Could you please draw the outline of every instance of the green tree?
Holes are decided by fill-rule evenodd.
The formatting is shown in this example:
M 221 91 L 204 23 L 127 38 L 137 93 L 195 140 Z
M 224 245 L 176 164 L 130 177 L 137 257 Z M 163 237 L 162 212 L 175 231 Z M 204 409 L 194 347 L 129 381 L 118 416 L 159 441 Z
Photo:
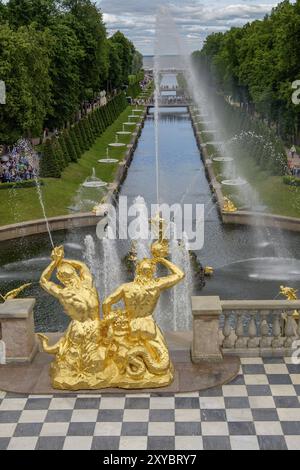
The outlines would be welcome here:
M 7 97 L 6 105 L 0 107 L 0 141 L 12 143 L 21 136 L 31 137 L 41 135 L 45 120 L 50 108 L 50 96 L 51 80 L 49 74 L 50 59 L 49 54 L 49 43 L 51 43 L 51 37 L 48 32 L 39 32 L 32 24 L 28 27 L 20 27 L 17 31 L 13 31 L 6 23 L 0 29 L 0 49 L 1 53 L 0 68 L 0 78 L 6 82 Z
M 83 59 L 79 62 L 81 86 L 81 98 L 85 99 L 98 91 L 107 82 L 109 66 L 108 59 L 108 48 L 106 30 L 101 11 L 89 0 L 66 0 L 62 3 L 67 10 L 66 20 L 74 32 L 84 53 Z
M 84 52 L 73 30 L 63 22 L 65 20 L 60 20 L 51 26 L 51 32 L 53 39 L 53 44 L 51 50 L 51 54 L 50 77 L 52 82 L 51 91 L 51 101 L 52 107 L 47 119 L 47 126 L 51 128 L 57 127 L 61 127 L 67 122 L 73 120 L 74 113 L 79 109 L 81 92 L 80 71 L 79 66 L 80 62 L 84 56 Z
M 55 0 L 9 0 L 7 7 L 7 15 L 9 22 L 13 27 L 17 28 L 21 26 L 29 26 L 34 21 L 39 28 L 43 28 L 49 25 L 58 14 L 57 5 L 58 2 Z
M 115 88 L 119 88 L 122 84 L 123 75 L 122 62 L 122 51 L 123 51 L 122 47 L 119 43 L 115 42 L 110 38 L 108 42 L 109 65 L 108 80 L 110 90 Z
M 132 71 L 133 61 L 135 50 L 134 46 L 131 41 L 126 38 L 124 34 L 118 31 L 111 37 L 111 41 L 115 44 L 119 45 L 118 53 L 121 61 L 122 71 L 121 77 L 123 85 L 128 83 L 128 78 Z

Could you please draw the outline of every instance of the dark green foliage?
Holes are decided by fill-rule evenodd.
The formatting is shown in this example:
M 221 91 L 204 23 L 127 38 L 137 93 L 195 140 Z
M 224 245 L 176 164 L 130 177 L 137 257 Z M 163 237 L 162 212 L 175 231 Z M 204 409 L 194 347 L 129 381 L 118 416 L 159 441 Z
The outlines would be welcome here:
M 75 135 L 76 133 L 77 142 L 78 142 L 81 154 L 85 151 L 85 147 L 79 127 L 79 123 L 77 123 L 74 125 Z
M 35 179 L 31 179 L 33 180 L 25 180 L 17 182 L 9 183 L 2 183 L 0 186 L 0 190 L 15 189 L 22 189 L 31 188 L 36 186 L 36 182 Z M 43 187 L 44 183 L 42 180 L 39 180 L 39 185 Z
M 88 150 L 89 148 L 89 144 L 88 135 L 87 137 L 86 132 L 83 120 L 81 120 L 78 125 L 78 129 L 80 133 L 82 142 L 84 147 L 84 150 Z
M 73 145 L 75 150 L 76 158 L 75 162 L 76 161 L 80 158 L 82 154 L 81 152 L 80 145 L 77 138 L 76 132 L 74 127 L 71 127 L 69 131 L 71 139 L 72 139 Z
M 86 133 L 88 139 L 89 147 L 93 144 L 93 136 L 89 120 L 86 116 L 83 120 Z
M 193 54 L 194 63 L 204 79 L 224 94 L 231 97 L 236 102 L 247 108 L 249 113 L 253 116 L 257 113 L 272 126 L 285 142 L 300 142 L 300 106 L 292 103 L 292 83 L 300 78 L 300 0 L 293 3 L 285 0 L 272 10 L 271 14 L 266 16 L 263 21 L 256 21 L 247 24 L 241 28 L 233 28 L 225 33 L 212 34 L 206 39 L 203 49 Z
M 245 109 L 235 107 L 226 102 L 222 96 L 211 95 L 211 100 L 218 111 L 219 117 L 223 125 L 223 131 L 226 139 L 235 154 L 240 158 L 253 158 L 261 168 L 275 175 L 284 175 L 287 170 L 287 155 L 282 141 L 268 125 L 258 118 L 250 115 Z
M 283 177 L 283 180 L 285 184 L 292 186 L 300 187 L 300 178 L 297 178 L 293 176 L 287 176 L 287 175 Z
M 121 93 L 114 98 L 105 106 L 94 111 L 82 119 L 72 127 L 63 131 L 59 138 L 54 137 L 51 141 L 49 140 L 44 144 L 42 152 L 41 172 L 41 176 L 46 177 L 53 177 L 58 178 L 63 170 L 69 163 L 78 161 L 84 152 L 90 148 L 95 141 L 109 125 L 113 123 L 120 113 L 126 109 L 127 105 L 125 94 Z
M 119 89 L 128 83 L 128 74 L 137 73 L 142 64 L 140 56 L 132 44 L 122 33 L 118 32 L 108 40 L 102 13 L 93 0 L 10 0 L 6 2 L 0 1 L 0 79 L 6 81 L 7 101 L 6 106 L 0 106 L 0 144 L 13 144 L 19 137 L 38 137 L 42 135 L 45 128 L 53 129 L 68 126 L 75 121 L 76 114 L 83 104 L 83 100 L 90 100 L 99 95 L 101 89 Z M 96 123 L 94 116 L 91 123 L 94 137 L 113 121 L 107 116 Z
M 51 140 L 47 140 L 43 146 L 42 157 L 40 163 L 40 176 L 45 177 L 60 178 L 61 174 L 61 169 L 58 162 L 57 163 L 56 157 L 53 146 L 53 142 Z
M 65 167 L 71 162 L 71 158 L 70 158 L 66 144 L 65 139 L 64 133 L 62 133 L 59 138 L 59 142 L 61 149 L 63 153 L 65 165 Z
M 69 157 L 71 162 L 76 162 L 77 158 L 77 155 L 76 150 L 74 146 L 74 144 L 70 135 L 70 131 L 69 130 L 65 130 L 64 133 L 64 138 Z

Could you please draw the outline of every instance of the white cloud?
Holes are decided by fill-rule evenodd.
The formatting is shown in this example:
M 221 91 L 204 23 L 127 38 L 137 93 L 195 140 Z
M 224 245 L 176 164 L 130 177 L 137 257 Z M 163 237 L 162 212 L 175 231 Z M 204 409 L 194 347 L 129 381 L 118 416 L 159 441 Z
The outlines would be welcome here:
M 263 18 L 278 2 L 271 0 L 228 0 L 171 0 L 168 6 L 176 23 L 180 26 L 181 32 L 185 37 L 189 49 L 194 50 L 201 47 L 204 39 L 207 35 L 213 32 L 225 31 L 233 26 L 241 26 L 248 22 Z M 120 30 L 126 34 L 144 54 L 152 54 L 154 49 L 156 15 L 159 7 L 164 6 L 168 3 L 161 0 L 99 0 L 98 3 L 104 14 L 104 20 L 110 33 Z

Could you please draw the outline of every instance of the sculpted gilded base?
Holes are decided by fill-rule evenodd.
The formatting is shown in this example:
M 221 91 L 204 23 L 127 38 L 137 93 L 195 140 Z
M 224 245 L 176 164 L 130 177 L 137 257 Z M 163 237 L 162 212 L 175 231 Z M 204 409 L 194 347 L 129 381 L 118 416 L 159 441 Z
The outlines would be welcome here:
M 63 247 L 55 248 L 52 253 L 52 261 L 41 277 L 41 287 L 58 299 L 71 319 L 69 327 L 57 344 L 50 346 L 46 335 L 39 334 L 43 349 L 47 353 L 55 356 L 50 372 L 52 385 L 55 389 L 70 390 L 97 389 L 115 387 L 127 389 L 138 389 L 163 387 L 173 383 L 174 371 L 164 337 L 154 320 L 153 314 L 161 294 L 165 290 L 174 286 L 184 278 L 184 273 L 166 258 L 168 254 L 168 242 L 161 239 L 152 245 L 152 258 L 142 260 L 137 266 L 135 280 L 121 286 L 103 302 L 103 319 L 100 318 L 100 304 L 97 290 L 94 286 L 92 275 L 85 264 L 77 261 L 65 260 Z M 157 265 L 162 265 L 171 273 L 167 276 L 158 278 L 156 274 Z M 112 308 L 121 301 L 125 304 L 123 309 Z M 59 285 L 50 280 L 55 272 Z

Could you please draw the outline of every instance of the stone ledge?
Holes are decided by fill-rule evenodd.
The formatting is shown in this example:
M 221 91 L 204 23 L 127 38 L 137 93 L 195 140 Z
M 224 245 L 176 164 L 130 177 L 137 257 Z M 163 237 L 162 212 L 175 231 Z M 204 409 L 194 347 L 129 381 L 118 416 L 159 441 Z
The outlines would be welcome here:
M 192 299 L 192 312 L 194 317 L 201 316 L 219 316 L 222 312 L 222 307 L 220 299 L 218 296 L 207 296 L 203 297 L 199 296 L 193 296 Z
M 245 311 L 249 310 L 254 311 L 272 310 L 285 311 L 289 310 L 291 311 L 300 309 L 300 300 L 291 301 L 285 300 L 232 300 L 225 301 L 221 301 L 221 310 L 226 311 Z
M 83 393 L 87 394 L 91 393 L 93 394 L 98 393 L 102 395 L 108 393 L 120 394 L 129 393 L 159 393 L 160 396 L 166 393 L 179 393 L 196 392 L 223 385 L 230 382 L 238 375 L 240 367 L 240 360 L 236 357 L 226 357 L 223 361 L 215 363 L 205 362 L 196 365 L 189 362 L 174 362 L 175 374 L 174 381 L 170 386 L 162 388 L 136 390 L 132 389 L 128 390 L 114 388 L 95 390 L 84 390 Z M 50 382 L 49 369 L 51 359 L 48 355 L 39 353 L 31 365 L 12 365 L 0 366 L 0 390 L 8 392 L 30 394 L 57 394 L 61 395 L 68 394 L 69 391 L 54 390 L 51 386 Z
M 7 301 L 0 305 L 0 321 L 3 320 L 24 319 L 29 318 L 33 311 L 36 301 L 34 298 L 29 298 L 27 299 L 16 299 Z

